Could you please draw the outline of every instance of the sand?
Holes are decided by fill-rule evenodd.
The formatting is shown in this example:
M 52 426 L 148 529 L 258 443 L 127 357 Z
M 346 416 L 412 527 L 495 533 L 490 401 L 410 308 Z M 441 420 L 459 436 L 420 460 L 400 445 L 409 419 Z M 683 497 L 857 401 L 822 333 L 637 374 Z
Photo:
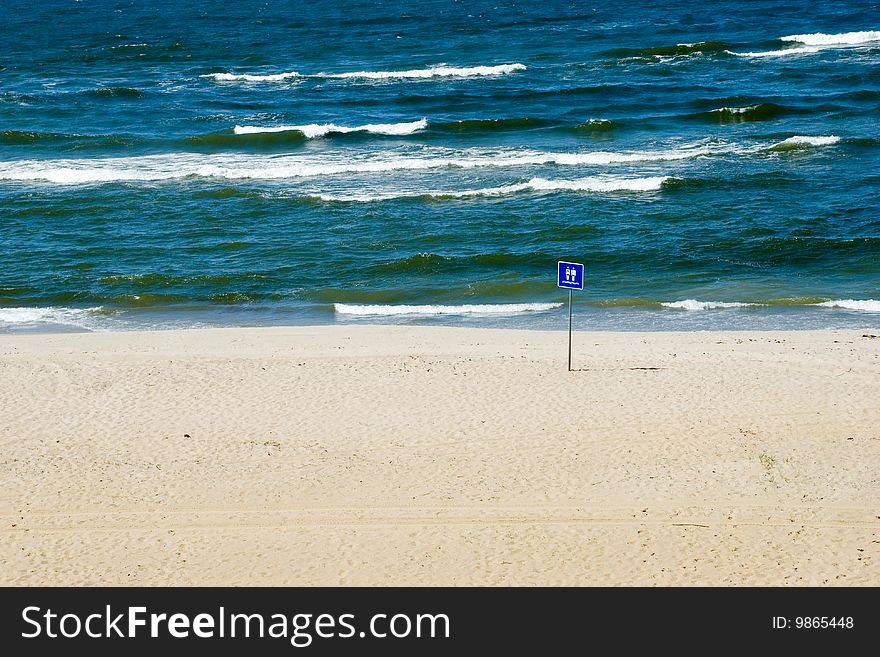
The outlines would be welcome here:
M 345 326 L 0 336 L 0 585 L 880 585 L 880 340 L 869 331 L 641 333 L 576 333 L 574 372 L 566 373 L 564 333 L 435 327 L 391 327 Z

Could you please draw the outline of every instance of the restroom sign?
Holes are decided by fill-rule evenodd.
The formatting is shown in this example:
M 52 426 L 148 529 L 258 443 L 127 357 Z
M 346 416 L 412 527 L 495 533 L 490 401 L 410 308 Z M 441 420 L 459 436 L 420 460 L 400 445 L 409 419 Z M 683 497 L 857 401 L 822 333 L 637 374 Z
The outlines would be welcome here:
M 557 285 L 562 288 L 571 289 L 583 290 L 584 286 L 584 264 L 562 261 L 558 261 L 558 270 Z

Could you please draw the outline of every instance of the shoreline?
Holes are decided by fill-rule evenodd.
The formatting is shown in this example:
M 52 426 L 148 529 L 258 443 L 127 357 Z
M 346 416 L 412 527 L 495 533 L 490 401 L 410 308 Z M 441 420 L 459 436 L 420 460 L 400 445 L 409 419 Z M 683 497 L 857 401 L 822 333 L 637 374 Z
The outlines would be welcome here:
M 132 332 L 203 329 L 284 328 L 327 326 L 357 326 L 448 327 L 554 331 L 567 329 L 567 302 L 558 299 L 544 302 L 445 304 L 332 304 L 336 311 L 324 304 L 305 306 L 235 306 L 167 308 L 43 307 L 0 307 L 0 335 L 84 332 Z M 811 302 L 805 303 L 686 301 L 610 304 L 574 301 L 574 330 L 590 332 L 633 333 L 648 332 L 838 330 L 862 329 L 868 326 L 880 331 L 880 301 L 872 299 Z
M 434 319 L 419 321 L 404 319 L 385 321 L 364 318 L 330 322 L 318 320 L 302 323 L 246 323 L 182 325 L 141 325 L 135 324 L 113 328 L 62 324 L 35 326 L 8 325 L 0 330 L 0 339 L 28 336 L 140 334 L 212 331 L 276 331 L 310 329 L 359 329 L 363 327 L 385 327 L 412 330 L 451 329 L 455 330 L 500 331 L 551 333 L 567 333 L 567 317 L 559 316 L 536 323 L 521 317 L 513 321 L 499 322 L 474 320 L 467 318 L 452 321 Z M 632 328 L 621 328 L 615 325 L 583 328 L 592 318 L 581 318 L 581 327 L 575 326 L 572 333 L 623 335 L 650 334 L 731 333 L 768 333 L 850 331 L 880 332 L 880 318 L 876 323 L 855 321 L 866 319 L 849 317 L 846 323 L 791 326 L 753 324 L 749 326 L 705 323 L 672 323 L 656 328 L 647 328 L 634 322 Z
M 880 581 L 880 485 L 880 410 L 875 399 L 880 373 L 880 343 L 876 329 L 808 331 L 574 332 L 574 370 L 566 373 L 567 337 L 561 331 L 366 324 L 348 325 L 0 335 L 0 406 L 8 410 L 0 427 L 5 465 L 0 483 L 0 543 L 5 585 L 181 584 L 186 585 L 475 585 L 550 584 L 877 585 Z

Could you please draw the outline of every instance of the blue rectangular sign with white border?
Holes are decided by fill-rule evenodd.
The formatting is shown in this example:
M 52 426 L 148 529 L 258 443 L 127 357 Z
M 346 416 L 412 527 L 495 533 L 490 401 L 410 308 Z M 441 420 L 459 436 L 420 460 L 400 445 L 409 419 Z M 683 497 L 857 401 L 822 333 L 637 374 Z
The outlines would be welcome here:
M 584 286 L 584 264 L 560 261 L 558 263 L 558 274 L 557 285 L 562 288 L 582 290 Z

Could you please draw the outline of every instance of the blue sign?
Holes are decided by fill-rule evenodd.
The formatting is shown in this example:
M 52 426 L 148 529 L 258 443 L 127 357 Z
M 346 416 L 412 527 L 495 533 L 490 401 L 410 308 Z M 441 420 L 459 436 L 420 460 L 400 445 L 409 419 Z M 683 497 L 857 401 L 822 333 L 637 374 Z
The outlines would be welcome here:
M 576 263 L 560 261 L 558 263 L 558 270 L 557 285 L 562 288 L 583 290 L 584 286 L 584 265 L 580 263 Z

